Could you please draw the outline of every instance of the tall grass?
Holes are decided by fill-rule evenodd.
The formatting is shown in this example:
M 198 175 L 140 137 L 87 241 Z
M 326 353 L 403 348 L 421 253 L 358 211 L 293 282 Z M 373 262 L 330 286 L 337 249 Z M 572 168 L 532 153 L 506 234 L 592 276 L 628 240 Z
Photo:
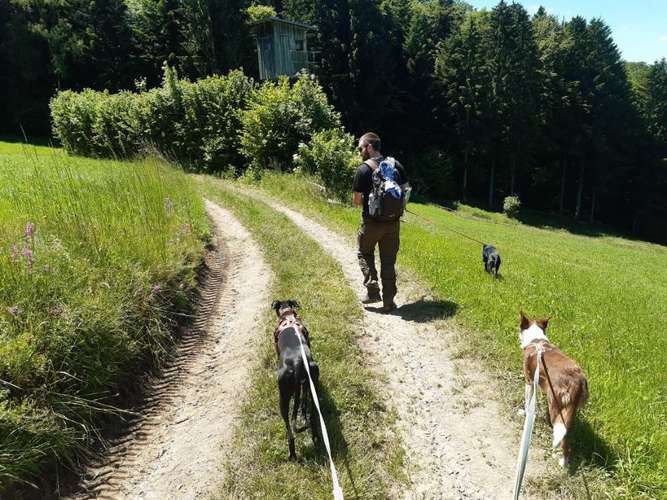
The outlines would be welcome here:
M 521 308 L 530 315 L 552 317 L 547 335 L 551 340 L 578 361 L 588 376 L 591 399 L 579 416 L 573 438 L 579 462 L 599 465 L 613 473 L 619 486 L 611 495 L 667 497 L 667 314 L 667 247 L 610 236 L 588 237 L 561 231 L 539 229 L 477 211 L 473 218 L 463 206 L 463 215 L 449 213 L 434 205 L 411 204 L 410 209 L 431 220 L 433 225 L 408 213 L 402 226 L 399 266 L 411 269 L 436 291 L 440 299 L 458 303 L 457 321 L 469 332 L 470 341 L 482 364 L 514 375 L 517 406 L 522 396 L 520 349 L 518 345 L 518 313 Z M 259 182 L 261 188 L 351 237 L 357 232 L 359 211 L 344 205 L 327 203 L 309 181 L 301 177 L 266 173 Z M 453 233 L 450 228 L 480 240 L 494 243 L 502 255 L 501 279 L 493 280 L 482 269 L 481 246 Z
M 48 464 L 73 462 L 92 442 L 102 415 L 119 412 L 114 408 L 134 385 L 133 380 L 138 371 L 157 362 L 170 344 L 174 325 L 179 316 L 188 314 L 207 226 L 203 206 L 184 174 L 154 160 L 129 163 L 70 158 L 56 150 L 27 148 L 18 144 L 0 143 L 0 493 L 16 481 L 33 481 Z

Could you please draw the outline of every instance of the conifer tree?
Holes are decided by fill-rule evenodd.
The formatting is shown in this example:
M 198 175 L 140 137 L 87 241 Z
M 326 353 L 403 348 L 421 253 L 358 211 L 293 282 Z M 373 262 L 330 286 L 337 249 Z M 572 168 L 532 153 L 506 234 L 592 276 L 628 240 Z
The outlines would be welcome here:
M 457 30 L 441 47 L 437 55 L 435 65 L 436 77 L 456 136 L 458 145 L 462 153 L 462 200 L 467 202 L 471 163 L 473 155 L 480 159 L 491 146 L 492 125 L 493 121 L 491 100 L 492 90 L 490 84 L 490 68 L 487 64 L 487 53 L 484 44 L 484 39 L 489 28 L 488 12 L 475 12 L 468 14 Z
M 352 87 L 349 55 L 351 48 L 350 18 L 348 0 L 314 0 L 314 8 L 320 52 L 320 58 L 318 74 L 322 83 L 335 107 L 341 112 L 344 123 L 349 127 L 353 124 L 349 112 L 357 104 Z
M 529 146 L 535 139 L 534 131 L 536 126 L 538 87 L 538 55 L 531 24 L 526 11 L 521 5 L 515 3 L 508 5 L 501 1 L 493 10 L 490 17 L 490 27 L 488 44 L 493 102 L 497 113 L 497 139 L 498 149 L 504 153 L 500 157 L 509 161 L 509 193 L 514 194 L 517 166 L 527 163 L 529 152 Z M 489 206 L 494 207 L 494 193 L 495 183 L 494 160 L 492 164 L 489 181 Z

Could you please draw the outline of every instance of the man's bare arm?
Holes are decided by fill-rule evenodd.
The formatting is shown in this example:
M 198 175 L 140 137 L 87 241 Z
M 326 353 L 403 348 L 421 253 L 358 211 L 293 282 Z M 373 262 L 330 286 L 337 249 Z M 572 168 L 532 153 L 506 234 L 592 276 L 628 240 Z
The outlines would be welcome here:
M 358 192 L 353 192 L 353 201 L 354 205 L 358 207 L 362 206 L 363 202 L 363 200 L 362 193 Z

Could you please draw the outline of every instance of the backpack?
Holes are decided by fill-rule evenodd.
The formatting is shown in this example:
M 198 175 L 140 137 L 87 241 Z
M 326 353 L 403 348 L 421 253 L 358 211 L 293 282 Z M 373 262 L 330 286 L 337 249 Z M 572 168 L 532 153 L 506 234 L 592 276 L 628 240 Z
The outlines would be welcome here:
M 378 221 L 397 221 L 403 214 L 404 207 L 403 198 L 404 194 L 397 182 L 399 174 L 395 166 L 395 159 L 391 157 L 387 157 L 381 161 L 374 169 L 368 160 L 366 164 L 372 168 L 372 188 L 368 197 L 369 215 L 371 219 Z

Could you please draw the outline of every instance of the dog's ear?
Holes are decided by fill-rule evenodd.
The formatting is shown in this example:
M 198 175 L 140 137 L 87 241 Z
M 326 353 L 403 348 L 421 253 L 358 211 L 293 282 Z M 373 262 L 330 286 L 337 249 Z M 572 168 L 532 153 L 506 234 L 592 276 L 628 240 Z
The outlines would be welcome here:
M 540 320 L 536 320 L 536 324 L 545 332 L 550 318 L 548 317 Z
M 278 310 L 280 306 L 280 301 L 273 301 L 273 303 L 271 305 L 271 309 L 278 311 Z
M 288 301 L 288 305 L 294 309 L 300 307 L 300 305 L 297 300 L 291 299 L 289 300 Z
M 528 329 L 530 326 L 530 319 L 525 315 L 523 311 L 520 311 L 520 328 L 522 331 Z

